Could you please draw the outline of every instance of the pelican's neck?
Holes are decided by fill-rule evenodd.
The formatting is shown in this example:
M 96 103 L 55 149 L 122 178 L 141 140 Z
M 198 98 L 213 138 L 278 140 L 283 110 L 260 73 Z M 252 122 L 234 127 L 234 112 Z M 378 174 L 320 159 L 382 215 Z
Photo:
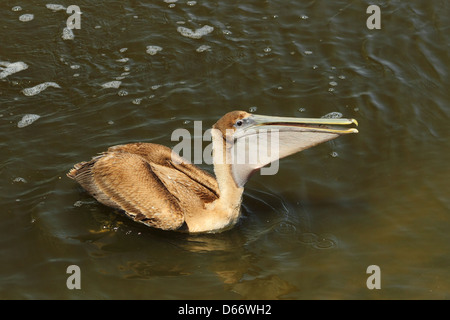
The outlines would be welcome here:
M 213 154 L 214 170 L 220 193 L 219 201 L 220 205 L 227 213 L 230 219 L 234 221 L 237 220 L 240 214 L 240 209 L 244 188 L 237 185 L 232 174 L 232 164 L 230 163 L 231 155 L 231 149 L 227 148 L 227 144 L 220 130 L 212 129 Z

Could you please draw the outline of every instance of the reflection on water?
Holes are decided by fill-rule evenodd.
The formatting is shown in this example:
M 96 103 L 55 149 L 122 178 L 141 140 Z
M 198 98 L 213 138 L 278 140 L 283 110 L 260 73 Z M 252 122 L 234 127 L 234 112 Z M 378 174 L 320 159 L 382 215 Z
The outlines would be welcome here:
M 0 298 L 177 299 L 449 299 L 450 202 L 448 192 L 450 151 L 448 137 L 449 108 L 448 3 L 444 1 L 394 1 L 381 5 L 381 30 L 366 29 L 367 3 L 340 1 L 280 1 L 235 3 L 223 1 L 79 1 L 82 29 L 66 29 L 66 3 L 38 4 L 3 2 L 0 6 L 0 165 L 2 204 L 0 231 Z M 72 165 L 118 144 L 143 141 L 175 146 L 170 134 L 177 128 L 192 129 L 193 121 L 202 121 L 205 130 L 226 112 L 236 109 L 272 115 L 305 117 L 340 116 L 358 119 L 360 133 L 335 140 L 283 160 L 276 176 L 253 176 L 246 188 L 243 205 L 244 216 L 234 229 L 219 234 L 189 235 L 148 229 L 97 203 L 64 175 Z M 66 289 L 66 268 L 73 264 L 81 266 L 82 290 Z M 368 265 L 379 265 L 381 272 L 381 290 L 369 290 L 366 286 Z

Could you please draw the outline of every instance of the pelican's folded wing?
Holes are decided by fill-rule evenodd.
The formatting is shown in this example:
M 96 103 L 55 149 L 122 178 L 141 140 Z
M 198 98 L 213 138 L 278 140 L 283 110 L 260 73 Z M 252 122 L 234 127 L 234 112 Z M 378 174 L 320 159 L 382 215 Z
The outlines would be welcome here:
M 75 180 L 95 198 L 100 202 L 108 206 L 123 210 L 133 219 L 153 227 L 165 230 L 177 230 L 184 224 L 186 211 L 194 207 L 199 208 L 203 207 L 205 202 L 210 202 L 218 198 L 218 187 L 214 178 L 200 169 L 190 164 L 172 160 L 172 152 L 169 148 L 159 145 L 144 143 L 137 143 L 112 147 L 106 152 L 94 158 L 90 161 L 77 164 L 67 175 Z

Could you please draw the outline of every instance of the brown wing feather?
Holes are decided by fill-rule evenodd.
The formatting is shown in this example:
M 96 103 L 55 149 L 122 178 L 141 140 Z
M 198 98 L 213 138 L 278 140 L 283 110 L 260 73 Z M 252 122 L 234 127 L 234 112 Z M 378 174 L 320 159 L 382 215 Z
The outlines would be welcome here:
M 88 162 L 79 163 L 68 173 L 69 177 L 75 180 L 100 202 L 106 205 L 124 210 L 130 217 L 151 226 L 167 230 L 177 229 L 183 225 L 185 212 L 193 207 L 204 207 L 205 202 L 211 202 L 218 198 L 218 188 L 216 180 L 204 171 L 188 163 L 181 163 L 169 148 L 159 145 L 144 143 L 138 143 L 112 147 L 106 152 Z
M 169 148 L 161 145 L 148 143 L 134 143 L 132 144 L 120 145 L 108 148 L 108 153 L 113 152 L 130 153 L 139 155 L 154 167 L 159 166 L 159 168 L 165 167 L 171 169 L 179 171 L 182 175 L 178 176 L 180 182 L 185 180 L 189 182 L 191 180 L 197 184 L 193 184 L 193 189 L 200 198 L 207 203 L 216 200 L 219 196 L 219 190 L 217 182 L 215 178 L 205 171 L 191 164 L 186 160 L 175 153 Z M 163 173 L 161 179 L 164 178 Z

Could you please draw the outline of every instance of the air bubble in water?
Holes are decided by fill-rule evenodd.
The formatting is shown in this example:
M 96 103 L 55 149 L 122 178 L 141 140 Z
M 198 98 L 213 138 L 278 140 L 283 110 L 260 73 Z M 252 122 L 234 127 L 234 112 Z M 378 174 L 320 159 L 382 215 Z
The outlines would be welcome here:
M 155 46 L 151 45 L 153 46 L 147 46 L 146 49 L 146 53 L 151 54 L 149 55 L 154 55 L 161 51 L 163 48 L 159 46 Z
M 5 61 L 0 61 L 0 70 L 2 70 L 0 73 L 0 79 L 2 79 L 12 74 L 19 72 L 28 68 L 28 66 L 26 63 L 22 62 L 21 61 L 12 63 Z
M 321 118 L 330 119 L 337 119 L 342 118 L 343 114 L 339 112 L 331 112 L 327 114 L 321 117 Z
M 109 81 L 111 82 L 107 82 L 101 85 L 104 88 L 119 88 L 121 84 L 121 81 Z
M 299 237 L 300 242 L 304 244 L 311 245 L 315 243 L 316 243 L 318 238 L 316 234 L 312 233 L 302 233 Z
M 22 93 L 26 96 L 32 96 L 36 95 L 45 90 L 49 87 L 60 88 L 61 88 L 57 83 L 53 82 L 44 82 L 46 83 L 42 83 L 30 88 L 26 88 L 22 90 Z
M 34 19 L 34 15 L 32 14 L 24 14 L 20 16 L 19 19 L 20 21 L 25 22 L 26 22 L 30 21 Z
M 63 29 L 62 36 L 61 36 L 63 40 L 73 40 L 75 36 L 72 30 L 66 27 Z
M 64 5 L 56 4 L 46 4 L 46 8 L 47 8 L 56 12 L 56 11 L 65 10 L 66 10 L 66 7 L 62 6 Z
M 181 35 L 189 38 L 196 39 L 200 39 L 201 37 L 210 33 L 214 30 L 214 27 L 208 26 L 209 25 L 204 25 L 204 26 L 194 31 L 188 28 L 184 27 L 178 27 L 177 30 Z
M 22 117 L 22 119 L 17 123 L 18 128 L 22 128 L 30 125 L 34 122 L 40 118 L 40 116 L 36 114 L 27 114 Z
M 314 243 L 313 247 L 317 249 L 329 249 L 334 248 L 338 245 L 337 244 L 336 240 L 332 239 L 329 237 L 327 236 L 325 237 L 321 236 L 323 237 L 319 237 L 317 242 L 315 243 Z
M 209 51 L 211 47 L 207 45 L 202 45 L 196 49 L 196 52 L 203 53 L 201 52 Z
M 137 99 L 133 99 L 132 102 L 132 103 L 136 105 L 140 105 L 142 101 L 142 98 L 135 98 Z
M 293 223 L 283 221 L 282 223 L 281 221 L 275 229 L 278 233 L 282 234 L 287 235 L 295 234 L 297 230 L 294 224 L 291 224 Z
M 77 201 L 72 205 L 76 207 L 80 207 L 85 203 L 83 201 L 79 200 Z

